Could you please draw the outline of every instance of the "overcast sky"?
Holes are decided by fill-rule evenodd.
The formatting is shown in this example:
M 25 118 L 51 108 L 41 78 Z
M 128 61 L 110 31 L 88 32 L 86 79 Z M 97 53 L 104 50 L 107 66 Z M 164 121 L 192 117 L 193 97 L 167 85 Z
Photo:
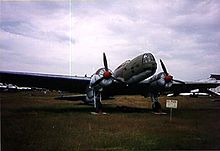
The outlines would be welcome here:
M 145 52 L 149 52 L 153 53 L 158 63 L 157 73 L 161 72 L 161 67 L 159 64 L 159 59 L 163 60 L 168 70 L 175 78 L 183 80 L 195 80 L 209 77 L 210 73 L 220 73 L 220 0 L 171 0 L 167 1 L 163 0 L 101 0 L 61 1 L 37 1 L 33 2 L 23 1 L 14 2 L 0 1 L 1 22 L 0 35 L 0 70 L 34 72 L 58 74 L 77 75 L 93 74 L 97 69 L 103 66 L 102 59 L 102 53 L 106 52 L 110 68 L 113 70 L 125 60 L 130 59 Z

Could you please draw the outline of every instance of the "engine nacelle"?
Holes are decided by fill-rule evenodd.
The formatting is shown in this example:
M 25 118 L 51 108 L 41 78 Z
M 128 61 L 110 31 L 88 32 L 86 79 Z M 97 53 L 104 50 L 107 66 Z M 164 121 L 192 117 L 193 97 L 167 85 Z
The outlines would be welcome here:
M 98 71 L 94 74 L 93 75 L 91 78 L 90 83 L 90 85 L 93 85 L 96 81 L 101 79 L 102 78 L 103 78 L 105 71 L 105 69 L 103 68 L 98 69 L 100 70 L 96 70 Z M 114 79 L 110 77 L 111 78 L 105 79 L 105 78 L 100 81 L 97 85 L 96 88 L 98 88 L 102 89 L 102 87 L 105 87 L 111 85 Z M 112 75 L 112 71 L 110 70 L 109 71 Z
M 148 81 L 150 84 L 152 88 L 159 89 L 167 88 L 171 87 L 173 82 L 172 83 L 172 79 L 168 81 L 166 79 L 166 74 L 163 72 L 160 73 L 150 78 Z
M 101 68 L 94 74 L 93 74 L 91 78 L 89 87 L 87 89 L 86 101 L 90 103 L 93 103 L 94 102 L 94 98 L 99 100 L 100 92 L 104 89 L 102 88 L 108 86 L 112 84 L 114 79 L 111 77 L 112 73 L 112 71 L 108 69 L 106 72 L 105 68 Z

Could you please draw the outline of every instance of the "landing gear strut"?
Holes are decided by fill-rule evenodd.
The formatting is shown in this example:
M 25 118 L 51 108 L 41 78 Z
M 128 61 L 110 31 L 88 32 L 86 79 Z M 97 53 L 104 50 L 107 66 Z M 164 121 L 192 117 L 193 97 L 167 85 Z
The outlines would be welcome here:
M 157 113 L 162 112 L 161 104 L 159 103 L 158 94 L 152 93 L 151 94 L 152 107 L 152 111 L 155 112 L 159 112 Z
M 98 100 L 97 98 L 96 102 L 96 106 L 95 107 L 96 113 L 102 113 L 102 104 L 99 98 Z
M 100 92 L 96 93 L 94 91 L 94 102 L 95 112 L 98 113 L 102 113 L 102 105 L 101 98 L 102 100 L 101 96 L 101 93 Z

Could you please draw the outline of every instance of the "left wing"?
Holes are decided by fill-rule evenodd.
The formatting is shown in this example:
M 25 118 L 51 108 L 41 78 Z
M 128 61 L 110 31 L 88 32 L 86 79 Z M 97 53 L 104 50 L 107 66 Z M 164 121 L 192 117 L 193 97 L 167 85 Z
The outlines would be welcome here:
M 16 72 L 4 71 L 0 71 L 0 82 L 3 83 L 14 84 L 19 86 L 32 87 L 45 88 L 55 90 L 67 91 L 71 92 L 80 93 L 85 93 L 86 91 L 87 86 L 88 86 L 90 81 L 90 77 L 81 77 L 62 75 L 56 75 L 44 74 L 34 73 Z

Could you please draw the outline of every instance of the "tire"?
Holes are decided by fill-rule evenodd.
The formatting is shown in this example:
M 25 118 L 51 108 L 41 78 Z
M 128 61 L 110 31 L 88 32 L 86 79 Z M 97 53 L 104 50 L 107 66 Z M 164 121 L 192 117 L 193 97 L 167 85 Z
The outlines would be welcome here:
M 96 113 L 101 113 L 102 111 L 102 104 L 99 99 L 98 101 L 97 99 L 96 104 Z
M 159 102 L 155 102 L 152 104 L 152 108 L 153 112 L 161 112 L 161 104 Z

